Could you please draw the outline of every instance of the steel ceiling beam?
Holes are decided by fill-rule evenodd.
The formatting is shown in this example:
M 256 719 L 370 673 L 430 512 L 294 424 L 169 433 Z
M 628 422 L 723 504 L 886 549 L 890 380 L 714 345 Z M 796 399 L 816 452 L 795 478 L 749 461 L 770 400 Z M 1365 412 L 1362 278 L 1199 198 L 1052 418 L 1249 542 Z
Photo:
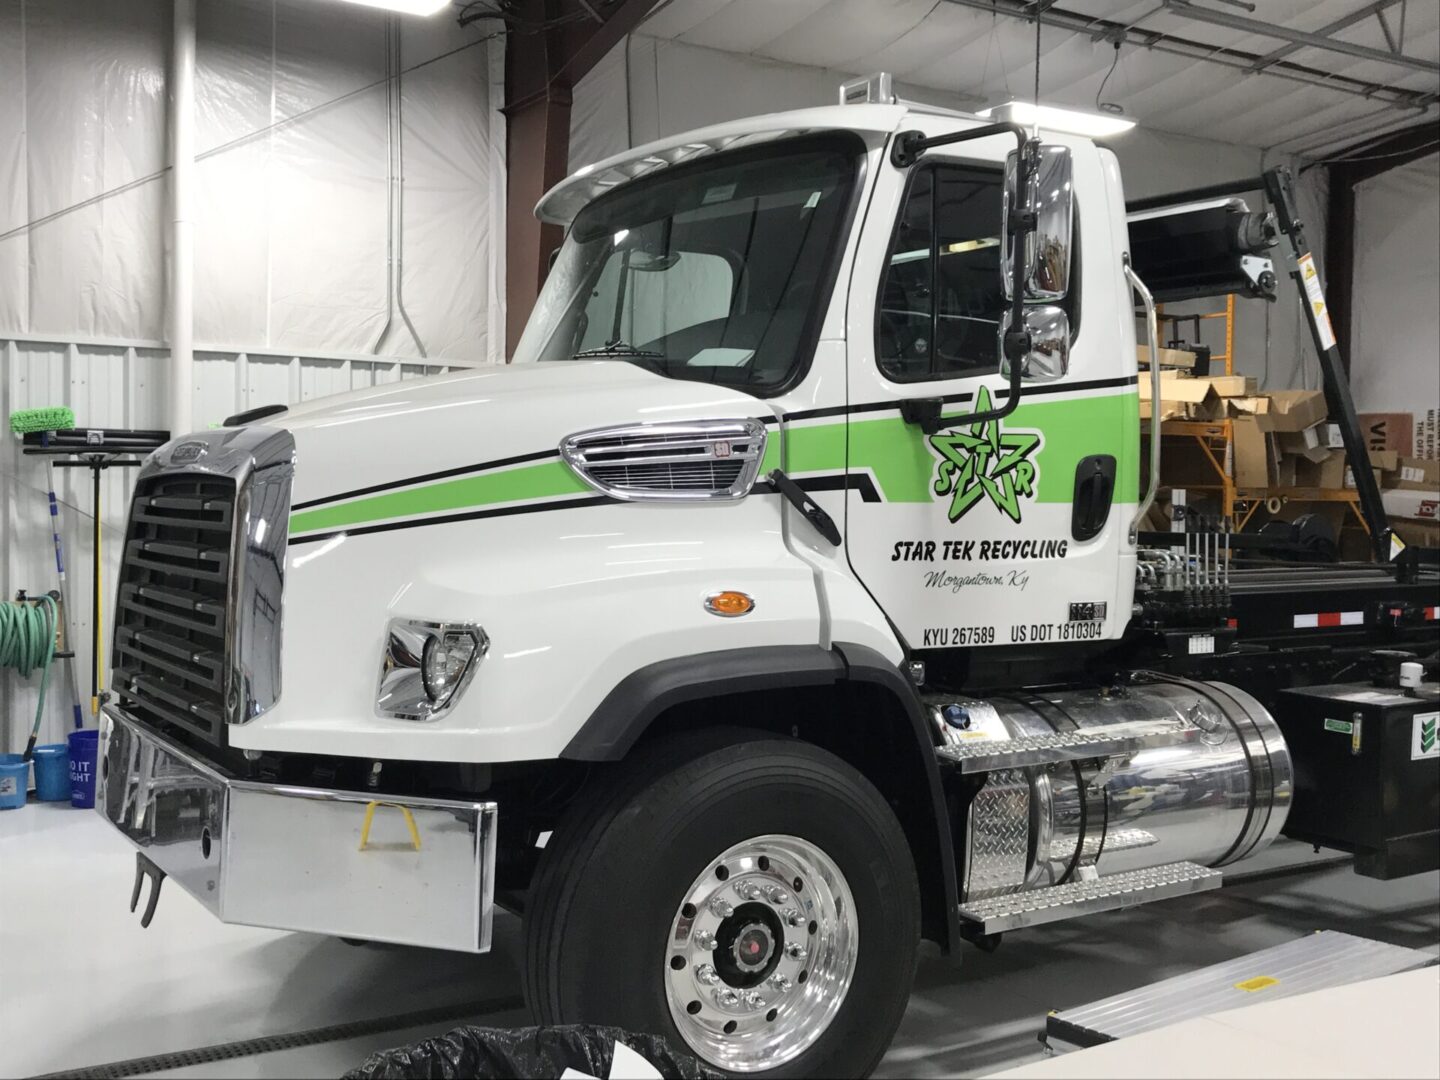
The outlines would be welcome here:
M 1360 9 L 1319 28 L 1315 33 L 1326 37 L 1364 21 L 1373 15 L 1383 17 L 1383 11 L 1402 0 L 1375 0 Z M 1253 70 L 1258 71 L 1301 50 L 1306 46 L 1291 43 L 1264 55 L 1253 65 Z
M 1164 0 L 1167 10 L 1176 16 L 1227 28 L 1288 41 L 1299 47 L 1309 47 L 1429 73 L 1440 73 L 1440 63 L 1355 44 L 1318 34 L 1295 30 L 1229 12 L 1198 6 L 1189 0 Z
M 1390 52 L 1397 55 L 1402 53 L 1402 47 L 1397 42 L 1390 28 L 1387 20 L 1382 9 L 1376 9 L 1375 14 L 1378 21 Z
M 1214 45 L 1161 32 L 1132 29 L 1121 23 L 1052 7 L 1038 17 L 1042 24 L 1100 38 L 1108 38 L 1141 48 L 1254 74 L 1254 65 L 1263 57 L 1248 51 Z M 1306 85 L 1315 86 L 1401 108 L 1426 109 L 1437 100 L 1435 92 L 1414 90 L 1352 78 L 1281 60 L 1271 62 L 1262 74 Z M 1029 5 L 1022 0 L 945 0 L 945 2 L 991 15 L 999 15 L 1025 22 L 1034 22 Z

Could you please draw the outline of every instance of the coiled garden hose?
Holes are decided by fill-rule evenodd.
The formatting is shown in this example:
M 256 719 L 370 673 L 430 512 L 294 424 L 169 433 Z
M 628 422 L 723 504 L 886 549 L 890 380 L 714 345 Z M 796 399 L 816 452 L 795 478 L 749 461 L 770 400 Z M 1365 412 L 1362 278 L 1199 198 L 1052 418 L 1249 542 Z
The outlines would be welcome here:
M 54 658 L 58 612 L 54 598 L 46 595 L 31 601 L 0 601 L 0 668 L 14 668 L 21 677 L 28 677 L 36 667 L 41 671 L 39 694 L 34 723 L 23 758 L 28 762 L 32 757 L 42 720 L 51 664 Z

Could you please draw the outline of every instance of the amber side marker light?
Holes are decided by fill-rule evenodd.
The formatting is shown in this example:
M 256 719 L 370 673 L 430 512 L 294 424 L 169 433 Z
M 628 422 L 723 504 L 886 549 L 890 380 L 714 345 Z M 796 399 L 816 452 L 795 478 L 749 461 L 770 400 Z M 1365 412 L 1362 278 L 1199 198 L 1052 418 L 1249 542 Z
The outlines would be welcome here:
M 705 609 L 715 615 L 723 617 L 736 617 L 746 615 L 754 609 L 754 601 L 750 596 L 742 592 L 731 590 L 725 590 L 708 595 L 704 602 Z

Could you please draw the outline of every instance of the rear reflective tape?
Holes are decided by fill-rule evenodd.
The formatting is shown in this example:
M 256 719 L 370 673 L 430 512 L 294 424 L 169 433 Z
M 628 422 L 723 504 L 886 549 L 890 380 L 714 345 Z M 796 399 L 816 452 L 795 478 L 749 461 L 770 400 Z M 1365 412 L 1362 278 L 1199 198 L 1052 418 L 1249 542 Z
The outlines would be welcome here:
M 1329 612 L 1294 615 L 1293 627 L 1297 629 L 1310 628 L 1323 628 L 1343 626 L 1357 626 L 1364 625 L 1363 612 L 1357 611 L 1349 612 Z

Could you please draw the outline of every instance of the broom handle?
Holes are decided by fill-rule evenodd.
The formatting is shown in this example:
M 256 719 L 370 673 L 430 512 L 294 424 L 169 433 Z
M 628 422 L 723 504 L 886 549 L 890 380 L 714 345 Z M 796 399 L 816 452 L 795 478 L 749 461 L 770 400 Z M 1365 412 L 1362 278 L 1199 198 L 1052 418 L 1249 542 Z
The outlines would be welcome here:
M 83 716 L 80 694 L 73 653 L 73 643 L 69 628 L 70 620 L 67 592 L 67 577 L 64 562 L 59 520 L 58 503 L 55 491 L 53 462 L 47 461 L 49 486 L 47 491 L 52 528 L 52 539 L 55 551 L 58 585 L 57 590 L 62 617 L 61 622 L 66 649 L 71 655 L 65 659 L 71 691 L 74 729 L 78 730 L 83 727 Z
M 47 495 L 52 528 L 52 538 L 55 554 L 58 584 L 57 589 L 61 623 L 66 651 L 70 654 L 65 661 L 71 693 L 73 726 L 75 730 L 83 729 L 83 715 L 79 685 L 74 654 L 73 636 L 70 630 L 71 613 L 68 600 L 67 577 L 64 563 L 57 498 L 55 492 L 55 472 L 53 458 L 47 457 Z M 49 447 L 50 431 L 41 434 L 41 446 Z
M 101 464 L 97 461 L 92 461 L 93 489 L 93 586 L 92 607 L 93 638 L 92 657 L 92 688 L 91 711 L 92 717 L 98 717 L 100 694 L 101 647 L 102 640 L 101 609 L 102 582 L 101 577 L 102 562 L 101 535 Z

